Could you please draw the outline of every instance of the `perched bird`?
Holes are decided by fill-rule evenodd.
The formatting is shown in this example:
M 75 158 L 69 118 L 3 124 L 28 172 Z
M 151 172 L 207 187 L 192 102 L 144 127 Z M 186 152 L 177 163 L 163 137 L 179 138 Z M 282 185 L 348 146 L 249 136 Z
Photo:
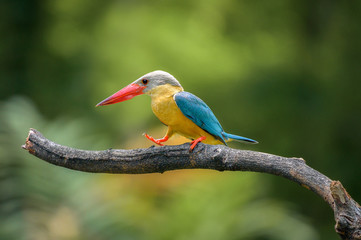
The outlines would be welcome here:
M 226 133 L 213 113 L 206 103 L 196 96 L 188 92 L 185 92 L 179 82 L 170 74 L 166 72 L 158 70 L 146 74 L 135 81 L 99 103 L 95 106 L 102 106 L 116 103 L 131 99 L 137 95 L 146 94 L 151 96 L 151 106 L 154 113 L 162 123 L 168 126 L 167 134 L 162 139 L 156 139 L 146 134 L 145 135 L 148 139 L 159 145 L 166 141 L 175 133 L 182 135 L 192 140 L 190 148 L 191 152 L 200 141 L 209 144 L 223 144 L 227 145 L 226 142 L 233 140 L 241 141 L 251 143 L 258 143 L 257 141 L 244 137 Z

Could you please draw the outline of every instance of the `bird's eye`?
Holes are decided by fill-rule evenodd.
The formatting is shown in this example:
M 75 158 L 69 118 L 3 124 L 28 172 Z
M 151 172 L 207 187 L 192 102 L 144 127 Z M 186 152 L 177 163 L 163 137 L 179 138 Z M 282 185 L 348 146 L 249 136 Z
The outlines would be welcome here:
M 145 85 L 148 83 L 148 79 L 142 79 L 142 83 Z

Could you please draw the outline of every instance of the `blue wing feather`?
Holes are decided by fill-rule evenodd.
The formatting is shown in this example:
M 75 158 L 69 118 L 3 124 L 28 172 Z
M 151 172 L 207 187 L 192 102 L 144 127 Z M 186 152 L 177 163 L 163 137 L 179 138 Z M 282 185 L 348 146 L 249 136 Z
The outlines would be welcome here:
M 184 92 L 175 93 L 174 98 L 177 105 L 181 111 L 185 116 L 191 120 L 198 126 L 221 141 L 226 144 L 225 137 L 221 134 L 224 132 L 222 127 L 210 108 L 206 104 L 205 102 L 196 96 L 188 92 Z

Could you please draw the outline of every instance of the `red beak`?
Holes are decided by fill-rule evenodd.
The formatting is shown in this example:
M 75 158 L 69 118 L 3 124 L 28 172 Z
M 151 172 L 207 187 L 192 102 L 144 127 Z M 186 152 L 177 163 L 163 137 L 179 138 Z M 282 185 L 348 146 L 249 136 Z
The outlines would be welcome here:
M 143 89 L 145 89 L 147 87 L 138 85 L 138 84 L 133 83 L 125 87 L 109 97 L 97 104 L 96 106 L 99 106 L 108 105 L 124 101 L 131 99 L 136 96 L 139 95 L 143 94 Z

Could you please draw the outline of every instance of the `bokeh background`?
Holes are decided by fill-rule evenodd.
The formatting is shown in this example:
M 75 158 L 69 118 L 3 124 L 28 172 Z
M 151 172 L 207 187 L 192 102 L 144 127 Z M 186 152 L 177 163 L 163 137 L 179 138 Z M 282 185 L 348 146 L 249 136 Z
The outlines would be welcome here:
M 24 143 L 29 127 L 36 128 L 53 141 L 77 148 L 97 150 L 111 148 L 148 147 L 152 144 L 141 135 L 146 132 L 158 138 L 163 136 L 166 129 L 151 112 L 149 96 L 141 96 L 117 105 L 95 108 L 95 104 L 147 72 L 160 69 L 170 72 L 182 83 L 185 89 L 201 97 L 213 110 L 227 131 L 259 140 L 259 145 L 231 144 L 235 148 L 267 152 L 285 156 L 303 157 L 309 165 L 333 179 L 340 180 L 355 200 L 361 202 L 360 176 L 361 169 L 361 1 L 311 0 L 301 1 L 281 0 L 267 1 L 203 0 L 148 1 L 140 0 L 95 1 L 77 0 L 2 0 L 0 7 L 0 239 L 72 240 L 79 239 L 207 239 L 288 240 L 339 239 L 334 230 L 333 212 L 320 197 L 290 181 L 268 174 L 198 170 L 180 170 L 162 174 L 130 175 L 92 174 L 65 169 L 48 164 L 30 155 L 19 147 Z M 169 144 L 177 144 L 184 140 L 175 138 Z

